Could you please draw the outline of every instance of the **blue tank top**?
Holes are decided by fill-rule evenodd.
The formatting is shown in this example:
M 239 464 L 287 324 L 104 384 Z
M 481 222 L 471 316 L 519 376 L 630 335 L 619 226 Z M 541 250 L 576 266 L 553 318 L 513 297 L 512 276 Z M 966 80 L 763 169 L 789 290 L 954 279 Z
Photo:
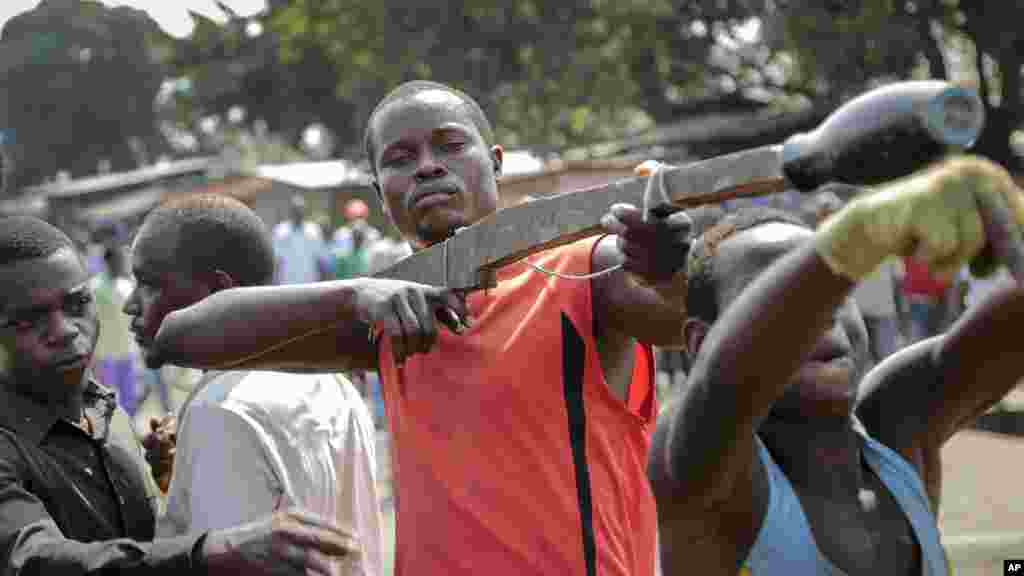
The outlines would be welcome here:
M 769 484 L 769 503 L 762 525 L 740 575 L 761 576 L 844 576 L 844 572 L 832 564 L 818 549 L 809 523 L 794 489 L 759 438 L 755 436 L 759 457 L 767 472 Z M 921 549 L 922 563 L 922 576 L 946 576 L 954 574 L 942 546 L 936 519 L 922 481 L 917 473 L 907 461 L 890 449 L 863 433 L 864 440 L 864 458 L 868 465 L 882 481 L 907 516 Z

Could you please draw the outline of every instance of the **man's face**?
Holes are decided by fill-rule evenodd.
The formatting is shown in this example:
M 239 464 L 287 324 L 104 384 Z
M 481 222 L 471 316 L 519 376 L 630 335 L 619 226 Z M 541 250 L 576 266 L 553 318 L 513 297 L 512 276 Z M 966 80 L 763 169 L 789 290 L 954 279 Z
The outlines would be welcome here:
M 373 159 L 385 208 L 403 236 L 419 248 L 444 240 L 457 228 L 469 225 L 495 212 L 498 206 L 497 174 L 502 152 L 498 145 L 489 149 L 465 109 L 466 104 L 454 95 L 442 90 L 429 90 L 390 103 L 378 113 L 371 128 L 375 155 Z
M 159 363 L 153 349 L 153 342 L 163 320 L 170 312 L 187 307 L 199 301 L 210 293 L 208 285 L 195 279 L 189 271 L 179 270 L 174 257 L 175 247 L 177 242 L 176 233 L 168 230 L 152 231 L 145 224 L 138 234 L 132 246 L 131 265 L 136 285 L 124 307 L 124 313 L 132 317 L 131 328 L 148 367 L 155 368 Z
M 77 253 L 72 248 L 64 248 L 45 258 L 27 260 L 0 267 L 0 289 L 3 293 L 0 315 L 0 331 L 10 352 L 12 376 L 21 391 L 45 402 L 58 401 L 83 390 L 85 383 L 84 373 L 91 362 L 99 331 L 97 314 L 86 271 Z
M 772 414 L 778 416 L 796 416 L 805 417 L 826 412 L 835 413 L 836 409 L 848 410 L 856 396 L 858 384 L 869 364 L 867 332 L 859 311 L 851 297 L 835 312 L 833 324 L 822 336 L 811 353 L 794 375 L 792 384 L 773 407 Z M 809 240 L 812 234 L 811 230 L 786 223 L 774 222 L 760 225 L 738 233 L 719 244 L 715 272 L 720 310 L 734 301 L 747 286 L 779 257 Z

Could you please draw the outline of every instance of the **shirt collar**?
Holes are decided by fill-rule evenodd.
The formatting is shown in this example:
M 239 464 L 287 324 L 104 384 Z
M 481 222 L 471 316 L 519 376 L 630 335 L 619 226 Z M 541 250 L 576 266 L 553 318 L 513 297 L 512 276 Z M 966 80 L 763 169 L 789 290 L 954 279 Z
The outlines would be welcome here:
M 6 386 L 0 386 L 0 402 L 5 408 L 0 410 L 0 426 L 10 429 L 20 436 L 36 444 L 40 444 L 60 418 L 47 406 L 25 396 L 18 394 Z M 116 408 L 116 395 L 111 389 L 107 388 L 90 378 L 84 393 L 84 409 L 93 423 L 94 439 L 105 440 L 109 429 L 109 422 Z

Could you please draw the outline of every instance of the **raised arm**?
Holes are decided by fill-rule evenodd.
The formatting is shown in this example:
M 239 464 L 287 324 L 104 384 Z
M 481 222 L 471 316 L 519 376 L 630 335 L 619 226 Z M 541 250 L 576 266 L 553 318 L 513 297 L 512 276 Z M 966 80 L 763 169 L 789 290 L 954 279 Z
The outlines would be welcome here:
M 218 292 L 189 307 L 169 314 L 161 324 L 154 345 L 161 362 L 197 368 L 236 368 L 345 370 L 376 367 L 376 352 L 371 331 L 396 340 L 396 350 L 405 355 L 428 351 L 436 338 L 439 322 L 459 330 L 467 314 L 464 303 L 451 291 L 401 281 L 362 278 L 358 279 L 282 286 L 235 288 Z
M 874 436 L 910 458 L 937 456 L 939 448 L 955 433 L 969 424 L 1007 394 L 1024 376 L 1024 365 L 1020 361 L 1020 330 L 1024 323 L 1024 289 L 1012 281 L 1007 281 L 986 299 L 967 310 L 946 334 L 899 352 L 867 376 L 857 412 Z
M 708 333 L 693 367 L 688 384 L 659 422 L 651 459 L 652 481 L 676 493 L 684 490 L 695 503 L 711 506 L 731 495 L 739 478 L 749 480 L 754 459 L 753 431 L 788 385 L 801 362 L 832 322 L 834 311 L 844 300 L 854 283 L 833 273 L 810 243 L 783 257 L 754 281 L 725 311 Z
M 676 408 L 660 423 L 651 465 L 655 482 L 682 487 L 707 502 L 724 498 L 732 492 L 732 482 L 752 462 L 750 435 L 830 322 L 832 315 L 856 280 L 866 277 L 887 257 L 913 254 L 941 273 L 951 274 L 980 253 L 986 242 L 982 206 L 1009 206 L 1024 216 L 1019 197 L 1004 169 L 978 158 L 957 158 L 856 199 L 822 225 L 807 244 L 781 259 L 749 286 L 729 307 L 711 330 L 694 366 L 692 380 Z M 983 360 L 986 348 L 976 341 L 970 317 L 955 333 L 963 333 L 935 349 L 936 358 L 952 367 L 970 357 Z M 1007 365 L 999 363 L 990 374 L 998 379 Z M 970 373 L 966 366 L 957 365 L 961 375 Z M 980 396 L 963 403 L 976 406 Z M 964 417 L 966 409 L 950 420 Z

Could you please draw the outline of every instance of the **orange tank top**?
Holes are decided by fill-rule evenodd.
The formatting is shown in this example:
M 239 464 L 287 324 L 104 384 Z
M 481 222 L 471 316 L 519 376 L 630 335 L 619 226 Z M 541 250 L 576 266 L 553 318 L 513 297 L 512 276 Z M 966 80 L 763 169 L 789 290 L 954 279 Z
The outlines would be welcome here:
M 393 473 L 396 484 L 396 571 L 397 576 L 474 574 L 616 576 L 654 574 L 656 547 L 656 512 L 646 473 L 647 452 L 655 417 L 653 354 L 648 346 L 637 345 L 628 401 L 619 400 L 605 384 L 593 333 L 590 281 L 549 277 L 520 262 L 499 271 L 499 287 L 470 295 L 468 303 L 476 324 L 461 337 L 443 329 L 435 349 L 395 366 L 388 339 L 380 339 L 380 372 L 393 439 Z M 531 262 L 562 273 L 589 273 L 595 239 L 588 239 L 530 257 Z

